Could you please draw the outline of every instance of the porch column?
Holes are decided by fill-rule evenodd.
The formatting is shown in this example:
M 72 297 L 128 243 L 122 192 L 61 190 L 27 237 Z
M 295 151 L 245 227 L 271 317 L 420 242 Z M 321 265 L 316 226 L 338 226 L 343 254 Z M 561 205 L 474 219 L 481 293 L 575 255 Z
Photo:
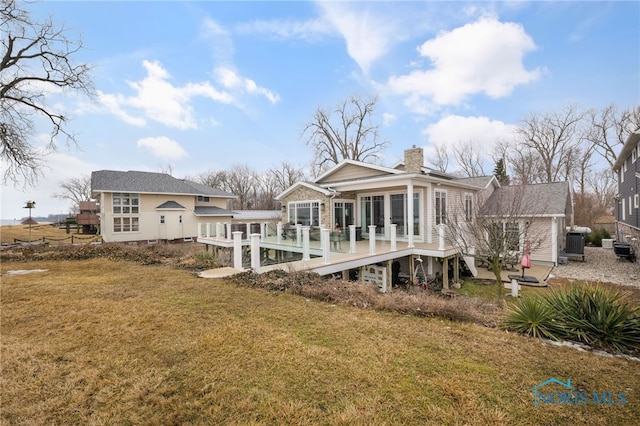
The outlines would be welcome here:
M 459 283 L 459 262 L 460 258 L 457 254 L 454 258 L 454 281 L 458 283 Z
M 551 223 L 551 239 L 552 257 L 552 261 L 557 267 L 558 255 L 558 234 L 557 217 L 553 216 Z
M 297 224 L 296 227 L 296 245 L 297 247 L 301 247 L 302 245 L 302 226 L 301 224 Z
M 202 237 L 203 233 L 202 235 L 202 223 L 199 222 L 197 225 L 197 234 L 198 238 Z
M 356 225 L 349 225 L 349 230 L 350 230 L 349 234 L 350 238 L 350 246 L 349 253 L 355 253 L 356 251 Z
M 321 233 L 322 238 L 321 239 L 322 250 L 323 252 L 324 264 L 328 264 L 331 263 L 330 260 L 330 230 L 326 228 L 322 228 Z
M 231 224 L 232 223 L 225 223 L 226 231 L 227 240 L 231 240 L 232 239 Z
M 307 226 L 301 227 L 301 225 L 297 225 L 302 228 L 302 238 L 303 256 L 302 260 L 305 261 L 311 260 L 310 259 L 309 235 L 309 233 L 310 227 Z
M 390 250 L 392 251 L 396 251 L 397 249 L 396 243 L 397 237 L 397 224 L 391 224 L 390 227 L 390 233 L 391 245 Z
M 260 236 L 263 241 L 266 237 L 266 234 L 267 224 L 265 223 L 261 223 Z
M 448 290 L 449 288 L 448 269 L 448 258 L 444 257 L 446 258 L 443 258 L 443 269 L 442 274 L 443 272 L 443 290 Z
M 243 270 L 242 263 L 242 240 L 241 242 L 242 235 L 242 231 L 234 231 L 233 234 L 233 238 L 234 246 L 233 244 L 234 260 L 234 269 L 241 271 Z
M 276 236 L 278 245 L 279 244 L 281 244 L 282 240 L 283 225 L 282 222 L 278 222 L 277 225 L 277 236 Z
M 206 223 L 206 237 L 209 238 L 211 237 L 211 225 L 210 223 Z
M 260 234 L 251 234 L 250 236 L 251 246 L 250 244 L 251 250 L 251 267 L 256 273 L 260 273 Z
M 443 224 L 438 225 L 439 244 L 438 249 L 440 250 L 444 250 L 445 248 L 445 225 Z
M 223 224 L 219 223 L 221 222 L 216 222 L 216 239 L 221 239 L 223 234 Z
M 369 254 L 372 255 L 376 253 L 376 236 L 375 232 L 376 228 L 376 225 L 369 225 Z
M 407 238 L 408 248 L 414 248 L 414 225 L 413 220 L 414 216 L 413 195 L 413 185 L 411 181 L 407 185 L 407 231 Z
M 251 232 L 251 223 L 247 223 L 246 226 L 246 232 L 247 240 L 251 239 L 250 238 Z

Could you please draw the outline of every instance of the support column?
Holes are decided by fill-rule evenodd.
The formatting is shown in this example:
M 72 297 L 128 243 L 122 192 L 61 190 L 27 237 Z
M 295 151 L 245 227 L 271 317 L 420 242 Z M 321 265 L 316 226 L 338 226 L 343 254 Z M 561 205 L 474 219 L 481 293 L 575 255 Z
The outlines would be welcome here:
M 301 226 L 302 234 L 302 238 L 303 256 L 302 261 L 306 261 L 310 260 L 310 254 L 309 235 L 310 227 L 306 226 L 302 227 Z
M 443 290 L 449 290 L 449 286 L 448 269 L 448 258 L 444 258 L 443 261 L 443 272 L 442 270 L 443 276 Z
M 260 234 L 261 237 L 260 238 L 264 240 L 266 237 L 267 224 L 265 223 L 261 223 Z
M 283 225 L 282 222 L 278 222 L 277 225 L 277 236 L 276 236 L 278 245 L 279 244 L 281 244 L 282 240 Z
M 199 222 L 197 225 L 197 234 L 198 238 L 202 237 L 203 233 L 202 235 L 202 223 Z
M 211 225 L 210 223 L 206 223 L 206 237 L 209 238 L 211 237 Z
M 407 236 L 408 248 L 414 248 L 414 226 L 413 219 L 414 215 L 413 196 L 413 185 L 411 181 L 407 185 L 407 231 L 408 229 Z
M 445 225 L 443 224 L 438 225 L 439 244 L 438 249 L 440 250 L 444 250 L 445 248 Z
M 376 234 L 375 236 L 376 225 L 369 225 L 369 253 L 370 255 L 374 255 L 376 251 Z
M 250 236 L 251 246 L 250 244 L 251 250 L 251 267 L 256 273 L 260 273 L 260 234 L 251 234 Z
M 392 251 L 396 251 L 397 249 L 397 224 L 390 224 L 390 237 L 391 241 L 390 250 Z
M 349 230 L 350 230 L 349 234 L 350 238 L 350 246 L 349 253 L 355 253 L 356 251 L 356 225 L 349 225 Z
M 229 223 L 225 223 L 226 231 L 227 240 L 229 240 L 229 241 L 233 238 L 231 230 L 231 224 Z
M 301 224 L 297 224 L 296 227 L 296 245 L 297 247 L 301 247 L 302 245 L 302 226 Z
M 322 247 L 324 262 L 324 264 L 329 264 L 331 263 L 330 259 L 331 255 L 330 248 L 330 230 L 325 228 L 324 227 L 321 231 L 322 239 L 321 243 Z
M 219 223 L 221 222 L 216 222 L 216 233 L 215 235 L 216 239 L 221 239 L 223 234 L 223 224 Z
M 454 258 L 454 280 L 457 284 L 458 283 L 460 282 L 459 277 L 459 263 L 460 259 L 458 255 L 457 254 Z
M 246 226 L 246 237 L 248 241 L 250 239 L 251 231 L 251 223 L 247 223 Z
M 242 231 L 234 231 L 233 234 L 233 240 L 234 244 L 233 248 L 234 258 L 234 269 L 241 271 L 243 270 L 242 261 Z

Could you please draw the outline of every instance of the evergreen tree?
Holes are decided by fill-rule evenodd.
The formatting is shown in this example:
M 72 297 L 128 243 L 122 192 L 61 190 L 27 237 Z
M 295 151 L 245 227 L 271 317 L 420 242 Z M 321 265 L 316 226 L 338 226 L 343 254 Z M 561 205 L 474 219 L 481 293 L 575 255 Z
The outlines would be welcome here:
M 510 181 L 510 177 L 506 174 L 506 168 L 504 158 L 501 158 L 497 160 L 493 173 L 496 177 L 500 184 L 504 186 L 508 186 Z

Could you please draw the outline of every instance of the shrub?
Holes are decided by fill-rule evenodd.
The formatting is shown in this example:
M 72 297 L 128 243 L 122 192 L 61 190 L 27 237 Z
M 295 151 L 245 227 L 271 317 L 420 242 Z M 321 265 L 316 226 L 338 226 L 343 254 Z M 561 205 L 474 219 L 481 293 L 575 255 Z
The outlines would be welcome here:
M 509 311 L 505 321 L 506 328 L 536 337 L 544 337 L 556 340 L 568 340 L 585 343 L 593 347 L 611 350 L 616 352 L 635 353 L 640 352 L 640 307 L 631 305 L 620 292 L 598 286 L 574 286 L 569 289 L 557 291 L 551 290 L 539 299 L 527 298 L 520 299 Z
M 606 229 L 602 228 L 596 229 L 586 236 L 585 243 L 590 243 L 597 247 L 602 247 L 602 239 L 607 239 L 612 238 L 610 234 Z

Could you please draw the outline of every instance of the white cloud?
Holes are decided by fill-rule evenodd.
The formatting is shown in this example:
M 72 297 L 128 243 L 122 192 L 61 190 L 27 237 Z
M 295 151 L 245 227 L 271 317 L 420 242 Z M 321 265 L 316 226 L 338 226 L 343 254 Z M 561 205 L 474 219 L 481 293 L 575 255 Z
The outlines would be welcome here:
M 389 126 L 395 122 L 397 118 L 398 117 L 394 114 L 385 112 L 382 116 L 384 126 Z
M 255 82 L 255 81 L 241 76 L 231 69 L 226 67 L 217 67 L 214 72 L 220 84 L 227 89 L 241 93 L 255 94 L 263 96 L 268 99 L 272 103 L 277 103 L 280 99 L 278 94 L 267 89 L 259 86 Z
M 352 59 L 358 64 L 362 71 L 366 74 L 374 62 L 388 52 L 392 46 L 405 37 L 406 33 L 405 29 L 398 25 L 399 20 L 390 20 L 390 15 L 367 9 L 363 3 L 321 2 L 317 4 L 322 11 L 324 19 L 330 22 L 344 38 L 347 46 L 347 50 Z
M 149 150 L 156 157 L 167 160 L 177 160 L 187 156 L 187 152 L 182 147 L 182 146 L 175 141 L 165 136 L 159 137 L 150 137 L 141 139 L 137 141 L 137 147 Z
M 490 159 L 497 142 L 502 141 L 508 141 L 513 139 L 517 126 L 508 124 L 498 120 L 490 120 L 489 118 L 480 116 L 474 117 L 465 117 L 457 115 L 448 115 L 437 122 L 422 130 L 422 134 L 427 136 L 430 146 L 425 148 L 426 155 L 432 155 L 436 146 L 446 146 L 451 153 L 454 147 L 459 147 L 463 144 L 470 143 L 476 151 L 482 154 L 485 159 Z
M 300 21 L 289 19 L 279 19 L 277 20 L 256 20 L 236 26 L 236 32 L 243 34 L 255 34 L 271 36 L 277 39 L 301 39 L 306 41 L 313 42 L 333 33 L 331 25 L 326 20 L 318 19 Z
M 395 93 L 409 95 L 411 99 L 407 104 L 416 106 L 416 111 L 430 109 L 424 105 L 425 98 L 437 105 L 460 105 L 468 96 L 483 93 L 492 98 L 508 96 L 516 86 L 528 83 L 538 78 L 541 73 L 541 69 L 525 70 L 522 61 L 526 53 L 535 50 L 535 43 L 520 24 L 501 22 L 494 18 L 483 18 L 477 21 L 455 29 L 449 32 L 442 32 L 436 37 L 423 43 L 418 50 L 420 55 L 431 60 L 432 68 L 425 70 L 415 70 L 406 75 L 389 77 L 388 88 Z

